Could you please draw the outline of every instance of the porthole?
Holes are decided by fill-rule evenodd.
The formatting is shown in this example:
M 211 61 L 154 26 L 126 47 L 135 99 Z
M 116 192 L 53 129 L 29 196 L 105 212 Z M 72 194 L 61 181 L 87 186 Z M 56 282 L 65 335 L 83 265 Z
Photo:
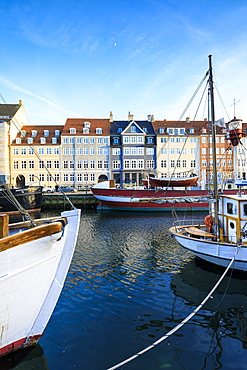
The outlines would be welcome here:
M 230 228 L 233 229 L 235 228 L 235 226 L 233 222 L 230 222 Z

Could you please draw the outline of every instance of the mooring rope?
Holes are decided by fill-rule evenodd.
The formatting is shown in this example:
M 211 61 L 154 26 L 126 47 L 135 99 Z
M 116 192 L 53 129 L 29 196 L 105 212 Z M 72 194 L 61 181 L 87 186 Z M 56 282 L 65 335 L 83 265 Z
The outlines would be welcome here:
M 181 322 L 174 328 L 171 330 L 165 335 L 159 339 L 151 345 L 140 351 L 134 355 L 118 364 L 114 366 L 107 369 L 108 370 L 114 370 L 137 358 L 139 356 L 150 350 L 173 334 L 178 330 L 194 316 L 203 306 L 211 296 L 217 288 L 231 267 L 241 247 L 241 244 L 237 244 L 237 248 L 235 253 L 232 259 L 221 277 L 210 292 L 208 294 L 204 300 L 200 303 L 198 307 Z

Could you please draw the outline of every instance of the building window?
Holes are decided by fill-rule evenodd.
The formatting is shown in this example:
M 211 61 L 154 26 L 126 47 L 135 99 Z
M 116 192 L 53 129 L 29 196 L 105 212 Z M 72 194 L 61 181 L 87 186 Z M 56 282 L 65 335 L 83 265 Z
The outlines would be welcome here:
M 162 143 L 166 143 L 167 141 L 168 140 L 164 137 L 165 138 L 161 138 L 160 141 Z
M 90 148 L 90 155 L 95 155 L 95 149 L 94 148 Z
M 44 174 L 40 174 L 39 176 L 39 180 L 40 182 L 44 182 Z
M 206 167 L 207 165 L 207 160 L 202 160 L 202 167 Z
M 126 144 L 130 142 L 129 137 L 130 136 L 123 136 L 123 143 Z
M 88 148 L 83 148 L 83 153 L 84 155 L 88 155 Z
M 96 161 L 92 160 L 90 162 L 90 168 L 93 169 L 95 168 L 95 162 Z
M 146 154 L 149 155 L 154 155 L 154 148 L 147 148 L 146 150 Z
M 131 143 L 134 144 L 137 142 L 137 137 L 135 136 L 131 136 Z
M 88 138 L 83 138 L 83 144 L 88 144 Z
M 167 161 L 165 160 L 161 160 L 161 168 L 166 168 L 167 166 Z
M 34 149 L 33 148 L 29 148 L 28 153 L 29 155 L 33 155 L 34 153 Z
M 52 149 L 51 148 L 47 148 L 46 150 L 46 154 L 49 155 L 53 154 L 52 153 Z
M 112 163 L 112 168 L 115 169 L 120 169 L 120 161 L 118 160 L 113 160 Z
M 66 160 L 64 161 L 63 162 L 63 167 L 64 169 L 68 169 L 68 161 Z
M 14 169 L 18 169 L 18 161 L 14 161 L 13 169 L 14 167 Z
M 187 161 L 186 160 L 182 160 L 182 167 L 185 168 L 187 167 Z
M 74 169 L 74 161 L 72 160 L 70 161 L 69 162 L 69 167 L 70 169 Z
M 57 182 L 61 181 L 60 180 L 60 175 L 58 174 L 54 174 L 54 180 Z
M 95 174 L 90 174 L 90 181 L 94 182 L 95 180 Z
M 90 179 L 89 178 L 88 174 L 84 174 L 84 176 L 83 177 L 85 182 L 86 182 Z
M 98 169 L 102 169 L 103 167 L 103 162 L 104 161 L 100 160 L 98 162 Z
M 195 160 L 191 160 L 191 168 L 195 168 L 196 166 L 196 161 Z
M 108 138 L 104 138 L 104 144 L 108 144 Z
M 59 155 L 60 151 L 60 148 L 54 148 L 54 153 L 55 155 Z
M 94 138 L 90 138 L 90 144 L 94 144 L 95 143 L 95 139 Z
M 34 161 L 32 160 L 30 161 L 29 162 L 29 169 L 34 169 Z
M 97 150 L 97 154 L 100 155 L 102 155 L 102 148 L 98 148 Z
M 154 160 L 147 160 L 146 163 L 148 169 L 153 169 L 154 167 Z
M 124 155 L 130 155 L 130 147 L 125 147 L 124 150 Z
M 44 155 L 44 148 L 39 148 L 38 151 L 39 156 L 40 155 Z
M 112 155 L 120 155 L 120 148 L 113 148 L 112 151 Z
M 74 148 L 70 148 L 69 151 L 70 155 L 74 155 Z
M 124 167 L 125 169 L 129 169 L 130 167 L 130 160 L 124 160 Z
M 82 144 L 82 138 L 77 138 L 77 144 Z
M 166 148 L 162 148 L 160 152 L 162 154 L 167 154 L 167 149 Z
M 102 144 L 103 142 L 102 138 L 98 138 L 97 141 L 98 144 Z
M 21 155 L 26 155 L 26 148 L 21 148 Z
M 64 182 L 68 182 L 68 174 L 64 174 L 63 177 Z
M 42 137 L 40 139 L 40 143 L 43 144 L 47 143 L 46 142 L 46 138 Z
M 83 134 L 89 134 L 89 128 L 85 128 L 84 126 L 83 130 Z
M 174 168 L 175 166 L 175 160 L 171 160 L 171 167 Z
M 70 144 L 74 144 L 75 142 L 75 138 L 70 138 L 69 141 Z
M 106 159 L 104 162 L 104 169 L 108 169 L 109 165 L 108 166 L 108 161 Z
M 59 161 L 58 160 L 54 160 L 54 167 L 55 169 L 59 169 L 61 167 L 59 165 Z
M 89 168 L 88 164 L 88 160 L 84 160 L 83 163 L 83 165 L 84 169 L 88 169 Z
M 77 167 L 78 169 L 82 169 L 82 161 L 80 160 L 78 161 L 77 162 Z
M 102 134 L 103 130 L 102 132 L 102 128 L 96 128 L 96 134 Z
M 43 160 L 39 160 L 39 169 L 43 169 L 44 167 L 44 161 Z
M 138 162 L 138 168 L 140 169 L 144 169 L 144 160 L 143 159 L 139 159 Z
M 154 142 L 154 138 L 152 137 L 147 137 L 147 144 L 153 144 Z
M 26 169 L 27 168 L 27 164 L 26 161 L 21 161 L 21 167 L 22 169 Z
M 132 159 L 131 162 L 131 167 L 132 169 L 136 169 L 137 167 L 137 160 Z
M 138 155 L 144 155 L 144 148 L 138 148 L 137 151 Z
M 66 155 L 68 155 L 68 148 L 64 148 L 63 150 L 63 154 Z
M 77 180 L 78 182 L 82 182 L 82 174 L 77 174 Z
M 74 174 L 70 174 L 70 182 L 74 182 L 75 178 Z

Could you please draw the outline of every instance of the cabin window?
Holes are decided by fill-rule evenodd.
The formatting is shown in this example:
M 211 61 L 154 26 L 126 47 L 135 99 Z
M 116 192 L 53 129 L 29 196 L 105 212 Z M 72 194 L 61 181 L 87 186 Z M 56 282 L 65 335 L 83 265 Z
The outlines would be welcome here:
M 245 217 L 246 215 L 247 217 L 247 204 L 244 204 L 243 207 Z
M 227 213 L 229 214 L 233 214 L 233 204 L 231 203 L 227 203 Z

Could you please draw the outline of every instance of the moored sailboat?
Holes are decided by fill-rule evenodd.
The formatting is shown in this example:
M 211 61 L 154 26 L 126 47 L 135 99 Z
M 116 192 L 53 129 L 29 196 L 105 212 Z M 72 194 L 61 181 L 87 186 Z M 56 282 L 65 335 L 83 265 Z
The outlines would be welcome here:
M 212 201 L 210 209 L 210 213 L 205 219 L 204 225 L 199 222 L 178 221 L 170 230 L 170 231 L 181 245 L 192 252 L 197 256 L 205 260 L 221 266 L 228 266 L 234 260 L 233 268 L 240 270 L 247 271 L 247 195 L 242 191 L 242 187 L 246 185 L 246 181 L 237 180 L 236 185 L 240 187 L 239 192 L 234 195 L 219 194 L 217 180 L 216 150 L 215 149 L 215 127 L 213 85 L 213 80 L 211 56 L 209 56 L 209 87 L 211 107 L 212 135 L 213 152 L 214 186 Z M 244 133 L 239 127 L 234 133 L 234 126 L 232 130 L 229 122 L 229 130 L 232 144 L 237 146 Z M 228 133 L 227 138 L 230 138 Z

